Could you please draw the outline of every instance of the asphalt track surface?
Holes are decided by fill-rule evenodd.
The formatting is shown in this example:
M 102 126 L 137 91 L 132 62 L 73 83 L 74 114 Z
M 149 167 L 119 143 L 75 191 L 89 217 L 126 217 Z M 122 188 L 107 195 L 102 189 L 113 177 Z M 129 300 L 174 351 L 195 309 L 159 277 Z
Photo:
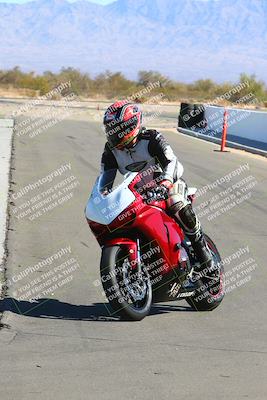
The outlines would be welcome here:
M 25 217 L 18 218 L 13 209 L 30 200 L 41 191 L 48 190 L 51 184 L 45 184 L 39 189 L 31 190 L 20 198 L 12 199 L 8 244 L 7 278 L 10 282 L 6 297 L 1 307 L 5 311 L 1 322 L 7 326 L 0 331 L 1 368 L 0 377 L 0 398 L 5 400 L 60 399 L 110 400 L 117 399 L 236 399 L 266 400 L 267 337 L 266 284 L 266 159 L 234 151 L 222 154 L 214 151 L 219 146 L 172 132 L 164 132 L 185 167 L 185 178 L 191 185 L 202 188 L 248 163 L 250 169 L 243 172 L 229 183 L 225 182 L 214 188 L 198 199 L 196 206 L 225 190 L 233 183 L 252 175 L 257 182 L 249 198 L 211 221 L 202 217 L 204 229 L 216 242 L 223 257 L 227 257 L 248 246 L 250 252 L 224 265 L 227 272 L 252 256 L 257 266 L 237 279 L 250 275 L 250 280 L 231 289 L 218 309 L 211 312 L 196 313 L 184 302 L 176 302 L 154 306 L 150 315 L 141 322 L 122 322 L 111 316 L 100 288 L 92 283 L 99 278 L 100 250 L 84 219 L 83 211 L 91 188 L 98 174 L 100 157 L 104 143 L 102 131 L 97 123 L 83 120 L 66 120 L 33 139 L 15 136 L 12 187 L 16 198 L 29 183 L 33 183 L 71 162 L 71 173 L 67 171 L 51 183 L 58 182 L 73 174 L 79 183 L 74 189 L 72 197 L 32 221 Z M 70 258 L 69 254 L 47 266 L 42 267 L 22 278 L 20 273 L 68 247 L 80 266 L 70 273 L 70 281 L 33 303 L 23 300 L 17 301 L 36 280 L 53 267 Z

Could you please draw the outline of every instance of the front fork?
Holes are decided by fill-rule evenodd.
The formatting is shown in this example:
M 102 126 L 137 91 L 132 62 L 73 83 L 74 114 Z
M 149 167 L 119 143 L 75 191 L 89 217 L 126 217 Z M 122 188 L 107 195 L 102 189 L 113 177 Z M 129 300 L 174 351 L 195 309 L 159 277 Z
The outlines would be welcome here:
M 140 240 L 141 239 L 137 238 L 137 271 L 139 276 L 141 276 L 142 271 L 141 260 L 141 253 L 140 244 Z

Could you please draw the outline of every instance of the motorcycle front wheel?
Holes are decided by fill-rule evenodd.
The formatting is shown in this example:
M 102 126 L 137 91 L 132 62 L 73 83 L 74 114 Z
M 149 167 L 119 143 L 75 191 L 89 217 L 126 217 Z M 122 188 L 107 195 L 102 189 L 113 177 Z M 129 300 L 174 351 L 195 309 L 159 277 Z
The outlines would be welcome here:
M 141 271 L 139 271 L 131 265 L 128 255 L 127 246 L 113 246 L 109 247 L 103 248 L 100 266 L 100 272 L 102 284 L 107 298 L 115 314 L 119 315 L 122 319 L 127 320 L 140 321 L 149 314 L 152 303 L 152 287 L 148 273 L 144 265 L 142 266 Z

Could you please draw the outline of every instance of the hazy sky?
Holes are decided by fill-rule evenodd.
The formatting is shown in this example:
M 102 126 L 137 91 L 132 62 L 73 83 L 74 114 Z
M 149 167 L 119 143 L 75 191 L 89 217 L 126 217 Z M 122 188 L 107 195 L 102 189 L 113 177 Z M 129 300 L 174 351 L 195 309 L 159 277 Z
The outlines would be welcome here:
M 34 1 L 32 0 L 0 0 L 0 2 L 9 3 L 24 3 L 30 1 Z M 106 4 L 116 1 L 114 0 L 88 0 L 88 1 L 100 4 Z M 73 2 L 76 0 L 69 0 L 67 1 Z

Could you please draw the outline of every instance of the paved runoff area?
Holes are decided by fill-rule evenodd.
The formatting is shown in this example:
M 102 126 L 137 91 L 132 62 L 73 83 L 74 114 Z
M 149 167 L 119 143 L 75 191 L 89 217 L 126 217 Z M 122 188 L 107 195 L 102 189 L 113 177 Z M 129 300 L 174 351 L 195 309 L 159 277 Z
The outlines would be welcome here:
M 185 168 L 184 177 L 189 184 L 200 188 L 195 207 L 205 230 L 215 241 L 221 253 L 226 273 L 226 296 L 219 308 L 211 312 L 198 313 L 192 310 L 185 301 L 154 305 L 150 316 L 139 322 L 123 322 L 109 315 L 101 288 L 94 285 L 99 276 L 100 249 L 84 218 L 84 208 L 91 189 L 99 172 L 100 159 L 105 140 L 100 122 L 85 111 L 82 116 L 66 119 L 30 137 L 25 131 L 15 130 L 10 209 L 10 224 L 8 236 L 8 257 L 6 265 L 7 292 L 1 306 L 3 327 L 0 331 L 1 368 L 0 375 L 0 398 L 6 400 L 64 400 L 68 399 L 95 400 L 140 399 L 144 400 L 181 399 L 185 400 L 206 399 L 265 400 L 267 391 L 266 372 L 267 365 L 266 260 L 266 159 L 233 150 L 226 153 L 217 152 L 217 145 L 186 136 L 169 129 L 163 131 Z

